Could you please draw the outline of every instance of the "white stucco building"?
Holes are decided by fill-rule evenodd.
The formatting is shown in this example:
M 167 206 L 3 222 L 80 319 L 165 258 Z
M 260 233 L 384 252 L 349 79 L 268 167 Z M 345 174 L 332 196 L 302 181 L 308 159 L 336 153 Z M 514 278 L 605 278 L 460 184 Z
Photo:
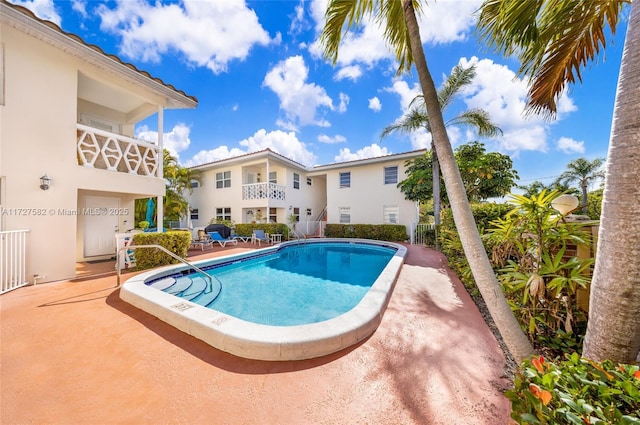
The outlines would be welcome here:
M 196 107 L 196 99 L 162 81 L 60 29 L 57 25 L 40 19 L 25 8 L 0 1 L 0 203 L 2 210 L 0 229 L 3 233 L 3 254 L 13 249 L 8 231 L 27 230 L 25 264 L 27 281 L 38 275 L 38 283 L 75 277 L 76 261 L 112 257 L 115 253 L 115 233 L 134 226 L 134 199 L 158 196 L 161 203 L 166 184 L 162 178 L 162 146 L 163 110 Z M 133 139 L 135 123 L 154 115 L 158 118 L 159 139 L 156 144 Z M 14 266 L 15 258 L 2 259 L 1 279 L 14 279 L 7 274 Z M 52 180 L 41 187 L 42 176 L 47 176 Z
M 311 167 L 307 167 L 267 149 L 262 151 L 192 167 L 196 171 L 200 171 L 200 183 L 196 185 L 188 198 L 192 210 L 191 221 L 193 228 L 206 226 L 212 219 L 231 220 L 236 223 L 265 222 L 288 223 L 288 216 L 295 215 L 299 223 L 297 229 L 306 234 L 320 236 L 318 226 L 320 222 L 363 224 L 401 224 L 406 226 L 409 235 L 412 223 L 417 223 L 418 211 L 416 203 L 405 199 L 404 195 L 397 187 L 397 183 L 405 178 L 405 161 L 425 154 L 426 150 L 421 150 L 366 159 Z

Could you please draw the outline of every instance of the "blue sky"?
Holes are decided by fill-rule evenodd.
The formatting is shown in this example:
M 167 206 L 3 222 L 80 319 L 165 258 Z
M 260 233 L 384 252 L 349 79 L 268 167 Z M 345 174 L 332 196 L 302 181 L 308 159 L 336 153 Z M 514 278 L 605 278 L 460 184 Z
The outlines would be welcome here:
M 188 0 L 151 3 L 143 0 L 93 1 L 12 0 L 73 33 L 199 99 L 197 109 L 165 111 L 165 144 L 184 166 L 195 165 L 268 148 L 306 165 L 324 164 L 409 151 L 430 146 L 430 134 L 393 135 L 381 140 L 381 130 L 401 117 L 419 91 L 416 73 L 396 76 L 397 63 L 381 37 L 381 29 L 372 21 L 345 37 L 336 66 L 323 59 L 318 41 L 327 0 L 295 1 Z M 453 147 L 476 140 L 484 142 L 488 150 L 510 155 L 524 185 L 537 179 L 549 183 L 562 172 L 569 161 L 579 157 L 606 157 L 618 74 L 627 20 L 625 16 L 605 54 L 583 72 L 583 83 L 570 87 L 560 100 L 558 118 L 552 121 L 522 115 L 527 83 L 516 76 L 518 61 L 493 54 L 474 36 L 474 14 L 482 0 L 441 0 L 429 3 L 419 20 L 428 64 L 438 87 L 456 64 L 477 64 L 477 77 L 445 115 L 445 119 L 464 108 L 479 107 L 486 110 L 505 133 L 501 138 L 481 139 L 464 127 L 448 130 Z M 137 137 L 153 138 L 157 133 L 155 116 L 136 127 Z

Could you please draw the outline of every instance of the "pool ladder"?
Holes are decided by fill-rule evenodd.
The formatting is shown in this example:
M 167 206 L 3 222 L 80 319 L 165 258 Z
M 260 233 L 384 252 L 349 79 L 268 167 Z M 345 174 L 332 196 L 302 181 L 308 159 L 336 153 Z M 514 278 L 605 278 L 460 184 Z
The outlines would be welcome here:
M 161 245 L 153 244 L 148 245 L 131 245 L 123 247 L 118 250 L 116 259 L 117 279 L 117 287 L 121 287 L 121 268 L 119 267 L 120 263 L 120 256 L 122 252 L 128 250 L 132 250 L 142 248 L 155 248 L 159 249 L 174 258 L 180 261 L 189 267 L 203 274 L 207 280 L 209 285 L 205 290 L 205 293 L 209 292 L 213 290 L 213 281 L 214 277 L 210 275 L 203 270 L 179 256 L 170 251 Z M 221 288 L 221 283 L 216 277 L 216 280 Z

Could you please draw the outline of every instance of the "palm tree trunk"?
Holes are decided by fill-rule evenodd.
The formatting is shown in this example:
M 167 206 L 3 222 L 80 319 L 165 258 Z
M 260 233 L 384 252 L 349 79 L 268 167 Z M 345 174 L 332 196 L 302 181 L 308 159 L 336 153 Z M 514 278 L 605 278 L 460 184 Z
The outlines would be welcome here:
M 406 25 L 409 33 L 412 54 L 419 78 L 431 126 L 432 134 L 445 183 L 456 226 L 458 230 L 466 257 L 469 262 L 474 278 L 489 311 L 504 341 L 515 360 L 519 362 L 533 353 L 533 348 L 518 323 L 507 302 L 491 266 L 485 249 L 482 243 L 466 194 L 462 179 L 449 141 L 437 96 L 437 91 L 429 71 L 420 38 L 419 29 L 414 10 L 412 0 L 403 0 L 403 7 Z
M 440 177 L 440 168 L 438 158 L 435 147 L 435 145 L 432 141 L 432 181 L 433 191 L 434 213 L 434 218 L 436 226 L 440 225 L 441 221 L 440 215 L 441 209 Z
M 435 147 L 435 145 L 432 141 L 432 177 L 434 217 L 435 231 L 435 249 L 440 250 L 439 237 L 439 227 L 441 223 L 441 202 L 440 179 L 440 168 L 438 158 Z
M 617 90 L 608 155 L 595 269 L 591 287 L 589 320 L 583 348 L 583 356 L 598 361 L 609 359 L 615 362 L 628 363 L 635 361 L 640 350 L 640 101 L 640 7 L 635 3 L 631 12 Z
M 588 187 L 586 182 L 583 182 L 581 186 L 582 192 L 582 197 L 581 202 L 582 208 L 581 210 L 582 214 L 586 215 L 587 213 L 588 199 Z

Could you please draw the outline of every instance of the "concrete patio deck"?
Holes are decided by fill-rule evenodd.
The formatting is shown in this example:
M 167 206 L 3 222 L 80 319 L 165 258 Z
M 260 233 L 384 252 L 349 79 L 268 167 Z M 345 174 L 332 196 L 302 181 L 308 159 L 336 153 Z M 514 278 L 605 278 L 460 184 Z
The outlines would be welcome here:
M 292 362 L 267 362 L 242 359 L 217 350 L 120 300 L 112 263 L 90 265 L 82 274 L 103 269 L 103 275 L 21 288 L 0 296 L 0 424 L 12 424 L 315 424 L 509 424 L 510 403 L 499 390 L 510 383 L 504 376 L 505 357 L 469 295 L 438 252 L 420 246 L 408 246 L 409 252 L 380 327 L 370 338 L 355 346 L 322 358 Z M 241 244 L 237 247 L 204 251 L 191 251 L 197 259 L 250 249 L 251 244 Z

